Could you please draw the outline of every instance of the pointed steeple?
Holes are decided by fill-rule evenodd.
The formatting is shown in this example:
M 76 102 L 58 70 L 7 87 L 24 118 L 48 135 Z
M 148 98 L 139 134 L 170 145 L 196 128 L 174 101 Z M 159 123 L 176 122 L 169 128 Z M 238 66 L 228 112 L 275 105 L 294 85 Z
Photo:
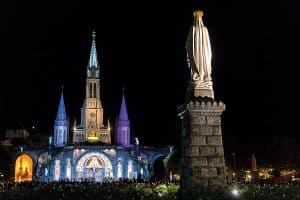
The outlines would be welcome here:
M 96 37 L 96 33 L 94 30 L 92 33 L 92 43 L 90 55 L 89 61 L 87 69 L 87 76 L 88 78 L 97 79 L 99 78 L 100 70 L 99 64 L 98 63 L 96 47 L 96 43 L 95 39 Z
M 62 85 L 62 90 L 59 104 L 56 120 L 58 121 L 62 121 L 67 120 L 67 118 L 65 108 L 63 93 L 63 87 Z
M 127 109 L 125 99 L 124 89 L 123 87 L 123 91 L 121 107 L 119 117 L 116 122 L 116 144 L 120 145 L 124 147 L 128 147 L 131 145 L 130 142 L 130 122 L 128 118 Z
M 88 66 L 91 68 L 98 68 L 98 61 L 97 57 L 96 44 L 95 37 L 96 39 L 96 33 L 94 30 L 92 33 L 92 44 L 91 49 L 89 62 Z
M 55 147 L 60 147 L 64 146 L 68 144 L 68 140 L 69 124 L 68 118 L 66 114 L 64 99 L 63 94 L 63 85 L 59 104 L 56 118 L 54 126 L 54 140 L 53 142 Z
M 121 107 L 119 117 L 119 121 L 128 121 L 128 116 L 126 104 L 125 99 L 124 89 L 123 87 L 123 91 L 122 100 Z

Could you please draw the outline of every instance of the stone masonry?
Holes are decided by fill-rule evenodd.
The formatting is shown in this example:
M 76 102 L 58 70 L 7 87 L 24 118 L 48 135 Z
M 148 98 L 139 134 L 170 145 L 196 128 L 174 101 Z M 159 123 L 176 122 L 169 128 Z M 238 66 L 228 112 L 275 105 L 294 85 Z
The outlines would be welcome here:
M 199 98 L 195 100 L 190 101 L 190 103 L 183 105 L 179 108 L 179 115 L 182 120 L 181 152 L 182 160 L 181 189 L 189 189 L 196 188 L 200 186 L 207 186 L 211 187 L 216 186 L 221 186 L 225 184 L 225 165 L 223 145 L 222 141 L 221 118 L 221 114 L 225 109 L 225 105 L 221 102 L 214 101 L 213 99 Z

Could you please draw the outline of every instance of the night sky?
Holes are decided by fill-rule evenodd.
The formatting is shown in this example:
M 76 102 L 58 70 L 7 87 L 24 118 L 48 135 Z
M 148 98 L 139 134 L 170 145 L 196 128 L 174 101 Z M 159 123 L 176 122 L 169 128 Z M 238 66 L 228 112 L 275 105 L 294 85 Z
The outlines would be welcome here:
M 199 9 L 204 10 L 204 22 L 209 31 L 213 55 L 212 61 L 215 99 L 225 102 L 227 109 L 223 116 L 223 137 L 226 156 L 230 155 L 233 151 L 240 152 L 240 157 L 246 158 L 254 152 L 260 160 L 270 157 L 267 152 L 272 153 L 281 137 L 285 138 L 289 147 L 293 141 L 299 148 L 300 122 L 300 78 L 300 0 L 264 1 L 247 3 L 243 1 L 180 1 L 118 1 L 61 1 L 57 4 L 53 1 L 21 1 L 11 0 L 0 6 L 0 57 L 1 73 L 0 86 L 1 96 L 0 100 L 1 134 L 7 129 L 22 125 L 28 128 L 34 125 L 41 130 L 51 132 L 56 114 L 62 83 L 64 87 L 65 102 L 70 121 L 80 121 L 80 109 L 84 100 L 86 71 L 91 45 L 91 33 L 93 29 L 97 32 L 97 48 L 101 71 L 101 94 L 105 118 L 114 123 L 120 108 L 122 87 L 125 87 L 128 112 L 131 121 L 132 135 L 139 137 L 142 144 L 160 146 L 171 145 L 180 146 L 180 122 L 176 115 L 177 107 L 185 101 L 185 94 L 189 77 L 189 70 L 186 63 L 185 41 L 193 19 L 192 11 Z

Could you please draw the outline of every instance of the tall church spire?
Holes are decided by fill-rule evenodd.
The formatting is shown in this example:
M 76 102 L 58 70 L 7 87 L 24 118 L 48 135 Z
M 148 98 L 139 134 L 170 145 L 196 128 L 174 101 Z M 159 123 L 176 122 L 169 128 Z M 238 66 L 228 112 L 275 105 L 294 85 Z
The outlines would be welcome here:
M 65 146 L 68 142 L 68 137 L 69 125 L 68 116 L 67 118 L 65 107 L 63 93 L 63 88 L 62 86 L 62 90 L 59 104 L 56 118 L 54 128 L 54 144 L 56 147 L 60 147 Z
M 97 57 L 96 42 L 96 33 L 94 30 L 92 33 L 92 42 L 90 56 L 88 65 L 87 74 L 88 78 L 99 78 L 99 71 L 100 69 Z
M 117 120 L 116 125 L 116 142 L 117 144 L 125 147 L 129 147 L 130 145 L 130 122 L 128 118 L 127 108 L 126 105 L 125 99 L 124 88 L 123 91 L 121 107 L 119 117 Z

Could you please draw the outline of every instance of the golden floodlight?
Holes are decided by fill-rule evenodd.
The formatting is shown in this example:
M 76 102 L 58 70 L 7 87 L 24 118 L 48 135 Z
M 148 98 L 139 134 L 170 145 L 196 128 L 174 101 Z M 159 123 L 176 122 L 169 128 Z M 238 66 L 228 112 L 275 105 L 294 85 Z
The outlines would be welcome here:
M 101 141 L 100 140 L 100 139 L 97 135 L 96 137 L 96 133 L 93 131 L 91 131 L 88 135 L 87 140 L 89 141 L 87 142 L 93 143 Z

